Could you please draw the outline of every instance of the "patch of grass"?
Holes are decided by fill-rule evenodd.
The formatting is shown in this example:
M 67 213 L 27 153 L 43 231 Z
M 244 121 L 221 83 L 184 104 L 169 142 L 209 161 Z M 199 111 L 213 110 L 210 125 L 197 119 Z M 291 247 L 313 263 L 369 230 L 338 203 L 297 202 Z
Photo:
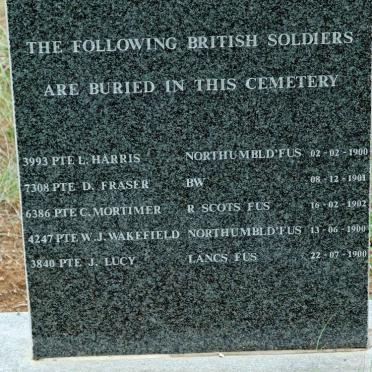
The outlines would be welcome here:
M 4 201 L 5 202 L 13 205 L 17 203 L 18 197 L 18 193 L 17 172 L 15 166 L 10 165 L 10 166 L 2 170 L 0 174 L 0 202 Z
M 1 17 L 0 30 L 0 203 L 10 204 L 13 206 L 18 204 L 18 190 L 17 169 L 15 151 L 15 138 L 12 117 L 12 110 L 11 87 L 9 61 L 7 39 L 3 16 Z M 4 2 L 1 5 L 1 12 L 3 15 Z

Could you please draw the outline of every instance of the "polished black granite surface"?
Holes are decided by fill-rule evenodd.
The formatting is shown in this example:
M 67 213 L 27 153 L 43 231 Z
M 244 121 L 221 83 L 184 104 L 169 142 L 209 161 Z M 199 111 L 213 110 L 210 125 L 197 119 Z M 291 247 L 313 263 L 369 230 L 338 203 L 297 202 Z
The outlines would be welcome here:
M 23 207 L 24 232 L 35 358 L 46 357 L 111 354 L 193 353 L 258 350 L 352 348 L 367 346 L 367 279 L 368 257 L 369 124 L 370 5 L 368 1 L 307 2 L 222 0 L 217 1 L 33 0 L 7 0 Z

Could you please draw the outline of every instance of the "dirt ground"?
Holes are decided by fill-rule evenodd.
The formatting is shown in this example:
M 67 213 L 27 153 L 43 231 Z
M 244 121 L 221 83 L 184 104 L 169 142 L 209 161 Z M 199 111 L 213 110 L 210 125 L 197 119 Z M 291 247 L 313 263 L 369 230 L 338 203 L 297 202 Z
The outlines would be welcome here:
M 24 261 L 21 234 L 21 229 L 17 209 L 5 204 L 0 204 L 0 312 L 13 311 L 21 312 L 27 310 L 26 287 L 24 269 Z

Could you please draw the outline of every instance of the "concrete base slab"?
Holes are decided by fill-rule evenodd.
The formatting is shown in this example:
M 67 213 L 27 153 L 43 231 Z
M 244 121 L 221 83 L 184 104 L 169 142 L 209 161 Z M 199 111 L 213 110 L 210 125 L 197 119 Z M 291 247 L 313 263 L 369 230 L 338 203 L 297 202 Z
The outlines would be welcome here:
M 293 372 L 305 371 L 310 372 L 363 372 L 372 371 L 372 350 L 312 352 L 260 352 L 198 355 L 188 356 L 178 356 L 166 355 L 156 356 L 102 357 L 50 359 L 32 361 L 32 348 L 29 324 L 29 313 L 2 313 L 0 317 L 0 372 L 66 372 L 107 372 L 164 372 L 168 371 L 173 372 L 266 372 L 270 371 Z

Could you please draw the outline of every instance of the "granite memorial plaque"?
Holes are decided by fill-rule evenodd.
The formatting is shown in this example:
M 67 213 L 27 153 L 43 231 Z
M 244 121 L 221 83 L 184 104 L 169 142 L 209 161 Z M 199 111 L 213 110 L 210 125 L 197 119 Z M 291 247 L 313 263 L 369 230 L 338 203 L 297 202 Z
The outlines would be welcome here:
M 367 301 L 370 123 L 369 80 L 370 49 L 368 1 L 304 2 L 224 0 L 147 1 L 113 0 L 7 0 L 22 199 L 25 249 L 35 359 L 42 357 L 118 354 L 154 354 L 296 349 L 360 348 L 367 346 Z

